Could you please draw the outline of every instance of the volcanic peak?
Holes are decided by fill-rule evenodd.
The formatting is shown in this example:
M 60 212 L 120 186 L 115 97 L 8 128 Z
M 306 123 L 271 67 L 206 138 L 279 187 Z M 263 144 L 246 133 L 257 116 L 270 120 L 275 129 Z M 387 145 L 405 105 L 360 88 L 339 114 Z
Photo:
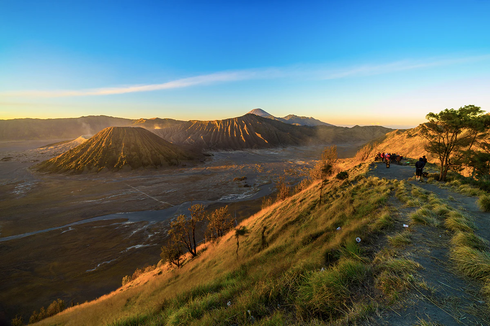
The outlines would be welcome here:
M 122 169 L 135 169 L 143 167 L 157 167 L 175 165 L 179 164 L 180 161 L 192 159 L 193 155 L 182 150 L 151 132 L 143 128 L 137 127 L 109 127 L 102 130 L 85 142 L 57 157 L 43 162 L 38 165 L 38 170 L 45 172 L 73 172 L 78 173 L 91 171 L 96 172 L 104 170 L 116 171 Z

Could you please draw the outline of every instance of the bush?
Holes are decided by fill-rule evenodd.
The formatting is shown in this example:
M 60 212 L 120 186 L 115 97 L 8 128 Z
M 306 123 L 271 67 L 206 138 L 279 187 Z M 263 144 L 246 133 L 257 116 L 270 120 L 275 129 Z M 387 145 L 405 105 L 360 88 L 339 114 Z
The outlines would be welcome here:
M 65 309 L 65 304 L 63 300 L 59 299 L 55 300 L 48 306 L 48 307 L 46 311 L 46 316 L 49 317 L 55 315 L 59 313 Z
M 348 178 L 349 176 L 347 172 L 345 171 L 341 171 L 343 172 L 339 172 L 336 176 L 336 178 L 340 180 L 344 180 Z

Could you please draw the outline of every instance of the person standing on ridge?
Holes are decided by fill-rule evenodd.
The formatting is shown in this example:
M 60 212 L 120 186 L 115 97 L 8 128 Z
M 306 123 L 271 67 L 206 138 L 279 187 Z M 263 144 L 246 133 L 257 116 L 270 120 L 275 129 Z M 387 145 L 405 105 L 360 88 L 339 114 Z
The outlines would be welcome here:
M 423 158 L 419 158 L 419 162 L 418 160 L 415 164 L 416 172 L 416 180 L 423 182 L 422 177 L 423 169 L 425 165 L 424 159 Z

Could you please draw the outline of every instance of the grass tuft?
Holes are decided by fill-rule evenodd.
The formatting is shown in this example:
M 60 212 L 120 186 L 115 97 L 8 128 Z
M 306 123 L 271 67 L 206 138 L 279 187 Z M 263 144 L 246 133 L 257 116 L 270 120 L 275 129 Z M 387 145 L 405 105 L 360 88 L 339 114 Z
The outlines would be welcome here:
M 478 250 L 468 247 L 458 247 L 453 249 L 451 255 L 453 259 L 457 261 L 458 268 L 461 272 L 467 276 L 477 279 L 484 280 L 488 280 L 490 277 L 490 254 L 487 252 L 482 252 Z
M 488 249 L 488 241 L 478 236 L 473 233 L 465 232 L 457 232 L 453 238 L 451 240 L 452 245 L 456 247 L 469 247 L 480 251 L 484 251 Z
M 483 212 L 490 212 L 490 195 L 480 195 L 478 201 L 477 200 L 478 205 Z
M 392 236 L 389 236 L 387 237 L 388 241 L 392 246 L 397 247 L 402 247 L 411 243 L 412 242 L 410 233 L 406 232 L 402 232 Z
M 415 223 L 434 226 L 439 226 L 441 223 L 436 214 L 430 209 L 426 207 L 423 207 L 414 212 L 410 215 L 410 219 Z
M 472 186 L 468 185 L 464 184 L 466 185 L 462 185 L 457 188 L 458 192 L 468 196 L 478 196 L 480 192 L 479 189 L 471 187 Z
M 451 211 L 448 218 L 447 218 L 445 222 L 445 226 L 449 229 L 453 231 L 464 231 L 469 232 L 473 230 L 474 226 L 472 222 L 468 220 L 468 219 L 458 212 L 454 211 Z

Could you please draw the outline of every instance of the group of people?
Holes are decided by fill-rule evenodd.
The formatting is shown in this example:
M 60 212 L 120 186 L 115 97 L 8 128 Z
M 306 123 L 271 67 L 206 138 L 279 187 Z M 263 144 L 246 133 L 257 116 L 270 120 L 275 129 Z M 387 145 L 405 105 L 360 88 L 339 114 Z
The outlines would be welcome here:
M 375 158 L 375 162 L 379 160 L 386 163 L 387 165 L 388 168 L 390 163 L 391 162 L 395 162 L 399 164 L 403 156 L 399 155 L 395 153 L 384 153 L 378 152 L 378 153 Z
M 384 153 L 378 152 L 375 158 L 375 161 L 380 161 L 386 163 L 386 167 L 389 168 L 390 166 L 390 162 L 397 162 L 399 165 L 403 156 L 395 154 L 396 153 Z M 416 171 L 416 180 L 422 182 L 423 182 L 423 178 L 422 180 L 424 174 L 423 170 L 427 162 L 427 159 L 425 155 L 424 156 L 419 158 L 419 160 L 415 163 Z

